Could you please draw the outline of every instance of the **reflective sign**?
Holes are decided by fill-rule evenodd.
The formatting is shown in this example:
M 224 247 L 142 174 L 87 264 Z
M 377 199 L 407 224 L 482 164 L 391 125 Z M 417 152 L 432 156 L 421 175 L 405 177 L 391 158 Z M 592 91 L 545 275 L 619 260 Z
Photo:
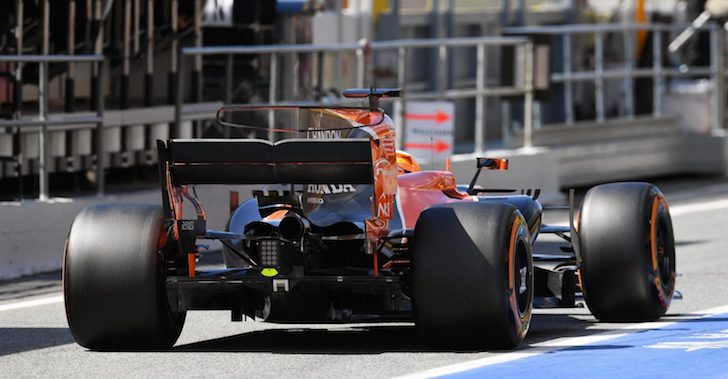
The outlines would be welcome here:
M 407 101 L 406 105 L 405 120 L 405 130 L 404 149 L 415 157 L 419 161 L 427 161 L 442 162 L 453 153 L 454 135 L 454 103 L 441 101 L 433 102 Z

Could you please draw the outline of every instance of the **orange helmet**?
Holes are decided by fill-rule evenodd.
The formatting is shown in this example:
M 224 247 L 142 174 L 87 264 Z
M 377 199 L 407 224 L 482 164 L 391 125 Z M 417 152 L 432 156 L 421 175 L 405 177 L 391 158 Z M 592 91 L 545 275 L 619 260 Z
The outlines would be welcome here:
M 421 170 L 419 165 L 412 156 L 412 155 L 404 151 L 398 150 L 396 152 L 396 157 L 398 168 L 401 171 L 405 173 L 417 172 Z

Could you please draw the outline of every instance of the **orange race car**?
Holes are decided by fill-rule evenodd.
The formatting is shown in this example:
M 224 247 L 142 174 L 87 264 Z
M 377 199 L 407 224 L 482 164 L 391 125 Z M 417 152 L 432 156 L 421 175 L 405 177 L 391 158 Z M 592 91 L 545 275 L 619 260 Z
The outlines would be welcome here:
M 399 96 L 396 89 L 345 91 L 346 97 L 369 98 L 369 107 L 282 107 L 230 106 L 218 111 L 219 124 L 268 135 L 268 139 L 207 139 L 158 141 L 163 205 L 103 205 L 88 207 L 77 216 L 69 233 L 64 256 L 64 295 L 69 326 L 78 344 L 91 349 L 158 349 L 173 346 L 180 333 L 188 310 L 230 310 L 233 322 L 248 317 L 270 322 L 337 322 L 414 321 L 426 341 L 434 346 L 460 348 L 514 348 L 527 336 L 533 307 L 574 307 L 582 296 L 597 319 L 613 321 L 652 320 L 661 317 L 670 305 L 675 285 L 675 247 L 669 209 L 659 189 L 648 183 L 612 183 L 591 188 L 578 210 L 570 200 L 570 226 L 542 225 L 543 206 L 537 200 L 538 192 L 526 195 L 478 187 L 475 182 L 481 170 L 504 170 L 509 166 L 506 159 L 477 158 L 471 185 L 458 185 L 450 171 L 423 171 L 410 155 L 396 150 L 393 121 L 379 108 L 379 97 Z M 238 192 L 231 192 L 231 212 L 226 230 L 208 230 L 206 212 L 192 190 L 194 185 L 257 185 L 250 199 L 238 205 Z M 196 268 L 199 239 L 221 240 L 226 269 L 207 271 Z M 533 251 L 538 235 L 555 234 L 568 243 L 558 255 Z

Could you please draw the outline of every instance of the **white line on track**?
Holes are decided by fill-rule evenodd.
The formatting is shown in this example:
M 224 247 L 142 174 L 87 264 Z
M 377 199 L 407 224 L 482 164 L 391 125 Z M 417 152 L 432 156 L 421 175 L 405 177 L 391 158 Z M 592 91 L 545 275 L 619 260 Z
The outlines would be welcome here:
M 458 373 L 474 369 L 540 355 L 571 347 L 588 345 L 625 336 L 638 331 L 643 331 L 661 328 L 681 322 L 728 313 L 728 305 L 690 313 L 687 317 L 677 321 L 664 321 L 640 323 L 625 325 L 615 329 L 587 336 L 573 337 L 566 337 L 533 344 L 519 351 L 489 356 L 478 359 L 440 367 L 398 377 L 398 379 L 431 378 Z
M 20 309 L 43 305 L 53 304 L 56 303 L 63 302 L 63 296 L 64 295 L 60 294 L 55 296 L 49 297 L 38 298 L 30 300 L 15 302 L 4 304 L 0 304 L 0 311 L 7 311 Z
M 693 203 L 674 205 L 676 206 L 670 206 L 670 214 L 673 216 L 706 211 L 728 208 L 728 199 L 721 199 L 719 200 L 713 200 Z

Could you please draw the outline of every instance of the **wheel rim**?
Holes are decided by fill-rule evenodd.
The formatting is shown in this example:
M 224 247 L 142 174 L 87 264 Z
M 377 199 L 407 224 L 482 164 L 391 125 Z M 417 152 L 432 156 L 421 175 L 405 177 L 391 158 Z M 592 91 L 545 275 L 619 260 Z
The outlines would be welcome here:
M 516 338 L 520 339 L 524 337 L 529 327 L 530 321 L 532 297 L 532 266 L 530 263 L 528 252 L 528 233 L 524 219 L 520 215 L 514 222 L 511 232 L 508 257 L 508 292 L 509 310 L 515 333 Z
M 663 306 L 667 307 L 671 301 L 674 284 L 675 261 L 674 252 L 674 246 L 671 236 L 666 203 L 663 197 L 658 195 L 654 199 L 651 221 L 651 256 L 653 272 L 653 282 L 658 292 L 658 295 Z
M 516 300 L 519 318 L 522 318 L 525 314 L 528 308 L 530 301 L 530 296 L 531 288 L 529 280 L 531 274 L 528 263 L 527 250 L 524 241 L 519 239 L 516 246 L 514 270 L 515 282 L 514 290 L 516 295 Z
M 661 280 L 662 287 L 665 292 L 669 292 L 674 269 L 674 260 L 670 252 L 671 246 L 669 246 L 670 242 L 668 236 L 668 228 L 667 221 L 663 213 L 661 212 L 658 218 L 655 239 L 658 269 Z

